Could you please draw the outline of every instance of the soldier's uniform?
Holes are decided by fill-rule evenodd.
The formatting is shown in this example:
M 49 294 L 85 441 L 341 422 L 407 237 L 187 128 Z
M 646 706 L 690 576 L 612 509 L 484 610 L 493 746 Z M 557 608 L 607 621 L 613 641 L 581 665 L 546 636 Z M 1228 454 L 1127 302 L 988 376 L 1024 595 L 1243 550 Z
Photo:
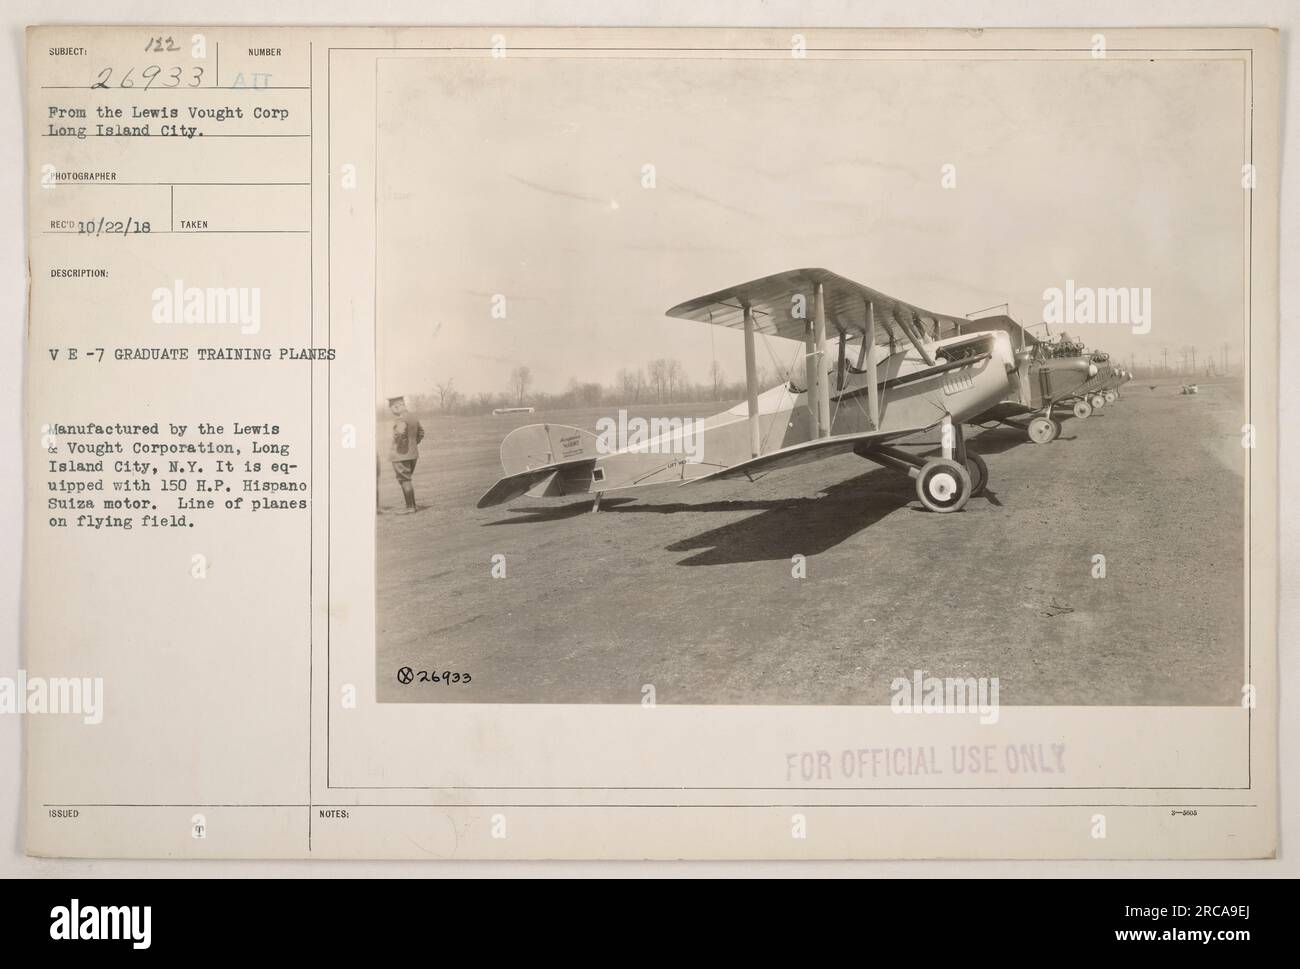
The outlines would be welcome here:
M 418 459 L 418 447 L 424 436 L 424 431 L 420 422 L 407 414 L 404 398 L 396 397 L 389 400 L 390 408 L 397 419 L 392 426 L 388 457 L 393 466 L 397 480 L 403 492 L 407 512 L 416 511 L 416 505 L 412 478 Z

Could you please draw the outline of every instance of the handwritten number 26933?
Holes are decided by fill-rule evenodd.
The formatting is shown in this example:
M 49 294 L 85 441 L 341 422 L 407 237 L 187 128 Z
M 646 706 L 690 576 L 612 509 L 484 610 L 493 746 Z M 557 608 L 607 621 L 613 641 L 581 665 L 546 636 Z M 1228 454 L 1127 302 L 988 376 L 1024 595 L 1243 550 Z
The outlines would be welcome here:
M 115 69 L 111 67 L 104 68 L 99 73 L 95 82 L 91 85 L 91 89 L 106 89 L 113 87 L 128 89 L 139 86 L 146 90 L 156 86 L 164 88 L 174 88 L 182 85 L 188 87 L 200 87 L 205 70 L 199 65 L 187 68 L 180 66 L 165 68 L 158 65 L 149 65 L 139 72 L 142 83 L 135 77 L 135 67 L 130 68 L 114 83 Z

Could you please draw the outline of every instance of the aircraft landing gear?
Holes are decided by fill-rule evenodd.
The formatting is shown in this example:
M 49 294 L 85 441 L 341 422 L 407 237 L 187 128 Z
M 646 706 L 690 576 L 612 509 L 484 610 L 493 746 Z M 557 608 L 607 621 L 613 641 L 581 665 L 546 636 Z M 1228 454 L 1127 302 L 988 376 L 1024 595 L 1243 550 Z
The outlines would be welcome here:
M 965 465 L 972 482 L 971 497 L 979 497 L 985 493 L 989 477 L 988 467 L 983 458 L 967 449 Z
M 962 509 L 973 494 L 973 482 L 966 468 L 949 458 L 933 458 L 924 463 L 916 477 L 916 492 L 920 501 L 928 510 L 939 513 L 953 512 Z
M 1100 394 L 1095 394 L 1090 400 L 1093 409 L 1101 409 L 1106 404 L 1106 399 Z
M 925 508 L 937 514 L 960 511 L 972 497 L 984 493 L 989 479 L 988 467 L 981 457 L 966 449 L 961 427 L 945 420 L 942 433 L 942 457 L 922 459 L 898 447 L 879 445 L 855 451 L 862 457 L 915 479 L 917 497 Z
M 1114 403 L 1118 398 L 1118 392 L 1114 390 L 1107 390 L 1103 395 L 1107 403 Z
M 1056 439 L 1061 431 L 1061 425 L 1055 420 L 1043 415 L 1037 415 L 1029 422 L 1027 430 L 1029 438 L 1034 444 L 1046 444 Z
M 1073 409 L 1074 416 L 1080 420 L 1084 420 L 1091 416 L 1093 409 L 1089 402 L 1081 399 L 1075 402 Z

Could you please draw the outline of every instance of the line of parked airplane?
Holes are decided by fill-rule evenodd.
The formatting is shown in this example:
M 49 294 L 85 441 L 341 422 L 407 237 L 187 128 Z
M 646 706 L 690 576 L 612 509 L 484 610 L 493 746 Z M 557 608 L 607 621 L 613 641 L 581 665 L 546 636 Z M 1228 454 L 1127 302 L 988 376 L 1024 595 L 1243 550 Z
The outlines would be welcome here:
M 478 501 L 480 509 L 522 497 L 594 496 L 594 511 L 605 493 L 667 484 L 690 485 L 736 478 L 755 480 L 772 470 L 849 452 L 914 478 L 918 500 L 930 511 L 955 512 L 988 487 L 988 465 L 965 444 L 964 426 L 998 423 L 1022 428 L 1033 443 L 1047 444 L 1059 436 L 1064 413 L 1083 419 L 1114 401 L 1131 374 L 1112 364 L 1107 354 L 1064 340 L 1039 340 L 1007 315 L 971 319 L 930 312 L 818 267 L 767 276 L 684 302 L 667 310 L 667 316 L 744 330 L 747 400 L 728 411 L 664 430 L 660 435 L 612 450 L 589 431 L 557 424 L 535 424 L 515 429 L 501 444 L 503 475 Z M 780 336 L 802 343 L 802 374 L 794 361 L 783 384 L 761 391 L 757 376 L 757 336 Z M 898 446 L 900 439 L 940 429 L 940 455 L 922 458 Z

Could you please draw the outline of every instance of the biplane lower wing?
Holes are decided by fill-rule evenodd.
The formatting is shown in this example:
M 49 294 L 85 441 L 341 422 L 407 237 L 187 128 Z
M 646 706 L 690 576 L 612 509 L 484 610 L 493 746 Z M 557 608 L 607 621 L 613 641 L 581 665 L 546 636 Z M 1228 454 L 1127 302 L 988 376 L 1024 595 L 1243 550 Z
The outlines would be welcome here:
M 882 445 L 901 438 L 930 430 L 941 422 L 927 425 L 883 431 L 870 431 L 840 435 L 807 441 L 767 453 L 704 476 L 688 480 L 684 485 L 743 477 L 753 479 L 755 474 L 816 461 L 839 454 L 852 452 L 875 445 Z

